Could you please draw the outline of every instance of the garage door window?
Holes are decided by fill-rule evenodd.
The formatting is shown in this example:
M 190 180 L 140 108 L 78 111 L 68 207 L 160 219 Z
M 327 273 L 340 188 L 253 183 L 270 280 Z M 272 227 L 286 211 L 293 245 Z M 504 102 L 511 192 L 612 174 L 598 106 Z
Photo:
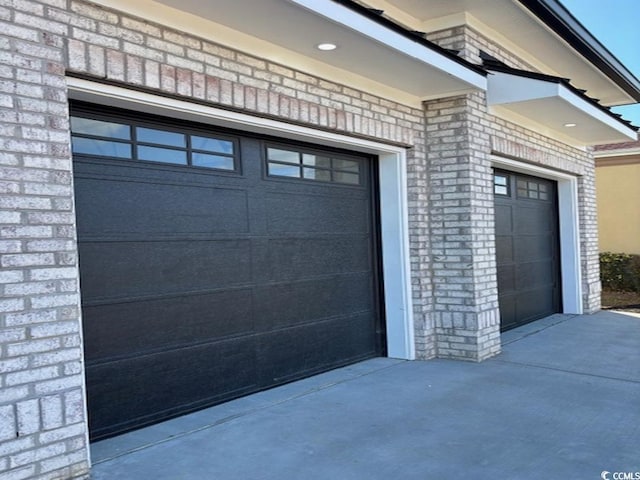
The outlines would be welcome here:
M 505 175 L 495 174 L 494 177 L 494 193 L 497 195 L 509 195 L 509 177 Z
M 231 171 L 237 170 L 235 140 L 202 134 L 181 133 L 161 128 L 100 120 L 78 116 L 72 116 L 71 121 L 73 153 L 77 155 L 148 161 L 161 163 L 192 166 Z
M 548 188 L 546 184 L 541 182 L 528 180 L 517 180 L 517 191 L 518 197 L 523 198 L 535 199 L 544 200 L 548 200 Z
M 360 171 L 361 166 L 359 161 L 342 158 L 337 158 L 281 148 L 269 147 L 267 151 L 267 160 L 268 176 L 283 177 L 356 185 L 361 184 Z

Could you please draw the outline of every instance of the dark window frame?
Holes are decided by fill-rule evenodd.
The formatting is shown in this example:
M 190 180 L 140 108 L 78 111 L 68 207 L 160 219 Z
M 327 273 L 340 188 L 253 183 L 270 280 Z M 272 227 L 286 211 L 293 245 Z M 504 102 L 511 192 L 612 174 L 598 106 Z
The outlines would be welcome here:
M 511 179 L 509 175 L 498 171 L 494 171 L 493 174 L 493 183 L 492 181 L 494 195 L 507 196 L 511 196 Z M 505 179 L 505 185 L 496 183 L 497 176 Z M 504 193 L 500 193 L 495 190 L 499 187 L 504 187 L 507 191 Z
M 110 112 L 102 113 L 92 109 L 72 108 L 70 114 L 71 118 L 82 118 L 126 125 L 129 127 L 130 138 L 128 140 L 120 138 L 81 133 L 77 133 L 71 130 L 72 152 L 74 156 L 90 159 L 105 158 L 110 160 L 194 169 L 206 172 L 210 172 L 241 175 L 240 148 L 240 139 L 232 135 L 221 133 L 213 129 L 209 130 L 206 125 L 194 125 L 190 123 L 180 124 L 147 118 L 139 119 L 126 115 L 119 115 Z M 131 153 L 130 157 L 115 156 L 77 152 L 73 150 L 73 142 L 74 138 L 112 142 L 131 146 Z M 138 141 L 137 134 L 137 128 L 151 129 L 184 135 L 186 143 L 184 147 L 147 141 Z M 186 163 L 157 161 L 140 158 L 138 147 L 160 148 L 166 150 L 173 150 L 184 153 Z M 224 142 L 230 142 L 232 146 L 232 153 L 202 149 L 192 147 L 192 137 L 201 137 Z M 230 159 L 233 168 L 212 167 L 193 164 L 194 154 L 206 155 Z
M 516 193 L 517 198 L 545 201 L 549 201 L 550 187 L 544 182 L 523 177 L 517 180 Z M 521 187 L 520 183 L 524 183 L 525 185 Z
M 265 142 L 264 147 L 264 154 L 265 176 L 269 179 L 291 180 L 305 182 L 316 182 L 320 183 L 346 187 L 363 187 L 364 177 L 367 168 L 363 159 L 329 151 L 323 151 L 286 144 L 269 142 Z M 297 154 L 298 159 L 297 163 L 289 162 L 275 159 L 271 159 L 269 153 L 270 149 L 286 151 Z M 271 164 L 284 166 L 298 169 L 298 175 L 294 176 L 280 175 L 272 173 L 270 167 Z M 305 162 L 304 155 L 312 155 L 322 157 L 329 158 L 330 162 L 330 166 L 315 166 Z M 327 180 L 312 178 L 305 176 L 305 169 L 310 170 L 329 173 L 330 179 Z M 357 172 L 346 168 L 340 168 L 334 167 L 334 161 L 352 161 L 357 167 Z M 354 183 L 350 182 L 340 181 L 335 178 L 338 174 L 343 174 L 357 176 L 357 182 Z

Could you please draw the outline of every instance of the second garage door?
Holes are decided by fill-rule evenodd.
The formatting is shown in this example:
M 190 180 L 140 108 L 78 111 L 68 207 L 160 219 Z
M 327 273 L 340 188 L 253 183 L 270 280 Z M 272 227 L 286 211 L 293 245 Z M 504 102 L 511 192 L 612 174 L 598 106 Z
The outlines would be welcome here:
M 380 320 L 372 168 L 373 159 L 353 154 L 285 143 L 156 118 L 123 111 L 104 112 L 83 104 L 72 109 L 73 146 L 90 430 L 95 440 L 209 405 L 383 353 L 383 327 Z
M 544 317 L 561 311 L 560 280 L 560 265 L 556 183 L 550 180 L 497 170 L 494 175 L 496 247 L 499 304 L 501 316 L 501 329 L 506 330 Z

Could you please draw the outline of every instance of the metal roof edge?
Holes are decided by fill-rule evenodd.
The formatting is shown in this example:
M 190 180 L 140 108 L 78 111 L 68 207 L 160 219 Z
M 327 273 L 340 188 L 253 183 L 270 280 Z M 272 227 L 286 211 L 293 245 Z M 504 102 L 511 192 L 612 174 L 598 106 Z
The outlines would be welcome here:
M 557 0 L 517 0 L 529 10 L 585 58 L 601 71 L 637 102 L 640 102 L 640 80 L 633 75 L 623 63 L 619 60 L 594 36 Z
M 384 16 L 382 11 L 368 8 L 352 0 L 331 0 L 337 3 L 348 8 L 365 17 L 376 22 L 381 25 L 421 45 L 442 55 L 448 59 L 468 68 L 481 75 L 486 76 L 487 72 L 482 66 L 468 61 L 460 57 L 448 49 L 442 47 L 428 40 L 424 36 L 424 32 L 415 32 L 408 29 Z

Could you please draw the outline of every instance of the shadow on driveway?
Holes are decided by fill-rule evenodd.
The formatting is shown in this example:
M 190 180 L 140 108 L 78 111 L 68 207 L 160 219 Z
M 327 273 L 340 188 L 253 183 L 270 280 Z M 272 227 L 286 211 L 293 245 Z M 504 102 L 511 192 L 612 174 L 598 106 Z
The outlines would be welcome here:
M 640 318 L 612 312 L 602 312 L 589 316 L 556 315 L 503 334 L 503 354 L 481 363 L 441 360 L 407 362 L 384 358 L 374 359 L 240 399 L 92 445 L 93 480 L 314 479 L 438 479 L 443 478 L 496 479 L 599 479 L 602 471 L 640 473 Z

